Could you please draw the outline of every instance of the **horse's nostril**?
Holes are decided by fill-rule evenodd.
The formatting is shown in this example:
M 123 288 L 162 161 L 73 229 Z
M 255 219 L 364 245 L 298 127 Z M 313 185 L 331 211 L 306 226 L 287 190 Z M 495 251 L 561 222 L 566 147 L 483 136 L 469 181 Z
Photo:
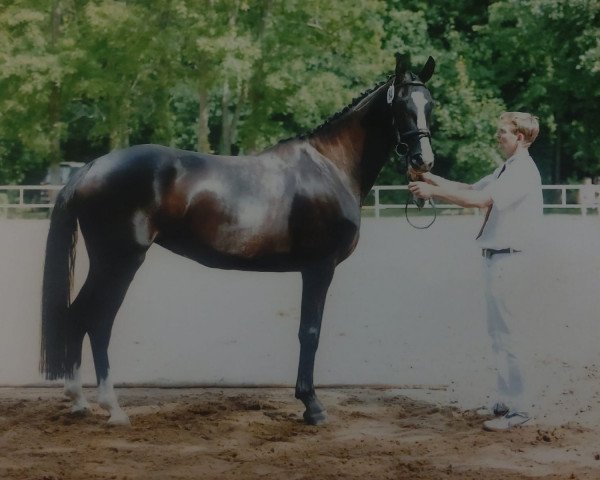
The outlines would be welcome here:
M 423 159 L 421 154 L 416 154 L 412 156 L 410 161 L 411 165 L 415 168 L 419 168 L 423 167 Z

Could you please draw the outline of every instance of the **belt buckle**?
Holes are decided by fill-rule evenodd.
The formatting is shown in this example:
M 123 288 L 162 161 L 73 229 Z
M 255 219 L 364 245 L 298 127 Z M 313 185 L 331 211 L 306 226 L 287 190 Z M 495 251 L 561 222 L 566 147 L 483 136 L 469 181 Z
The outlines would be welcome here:
M 486 258 L 486 259 L 490 259 L 492 257 L 493 253 L 490 249 L 484 248 L 482 250 L 482 256 Z

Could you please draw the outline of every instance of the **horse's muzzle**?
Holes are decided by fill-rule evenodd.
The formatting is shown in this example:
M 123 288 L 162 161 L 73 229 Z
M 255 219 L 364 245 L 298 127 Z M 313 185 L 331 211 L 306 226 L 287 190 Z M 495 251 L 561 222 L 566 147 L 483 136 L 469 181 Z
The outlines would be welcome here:
M 410 168 L 418 173 L 422 173 L 429 172 L 433 166 L 434 163 L 433 160 L 429 161 L 423 158 L 423 155 L 419 153 L 409 156 L 408 164 Z

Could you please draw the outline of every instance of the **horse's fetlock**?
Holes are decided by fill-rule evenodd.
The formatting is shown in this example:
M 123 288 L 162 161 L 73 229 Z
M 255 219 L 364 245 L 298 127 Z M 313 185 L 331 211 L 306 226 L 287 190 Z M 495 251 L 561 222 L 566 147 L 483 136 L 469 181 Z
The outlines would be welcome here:
M 307 385 L 298 384 L 296 388 L 295 394 L 295 398 L 296 398 L 304 402 L 309 401 L 316 396 L 314 388 L 312 388 Z

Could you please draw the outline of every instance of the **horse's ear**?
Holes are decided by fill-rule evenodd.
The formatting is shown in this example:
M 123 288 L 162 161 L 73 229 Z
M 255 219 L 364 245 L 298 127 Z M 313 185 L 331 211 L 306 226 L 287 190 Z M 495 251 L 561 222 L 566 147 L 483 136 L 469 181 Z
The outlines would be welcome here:
M 433 57 L 429 56 L 429 57 L 425 65 L 421 71 L 419 75 L 420 80 L 424 83 L 426 83 L 432 76 L 434 72 L 435 68 L 435 61 Z
M 396 53 L 396 60 L 395 79 L 396 83 L 401 83 L 403 80 L 405 75 L 410 69 L 410 54 L 404 54 Z

